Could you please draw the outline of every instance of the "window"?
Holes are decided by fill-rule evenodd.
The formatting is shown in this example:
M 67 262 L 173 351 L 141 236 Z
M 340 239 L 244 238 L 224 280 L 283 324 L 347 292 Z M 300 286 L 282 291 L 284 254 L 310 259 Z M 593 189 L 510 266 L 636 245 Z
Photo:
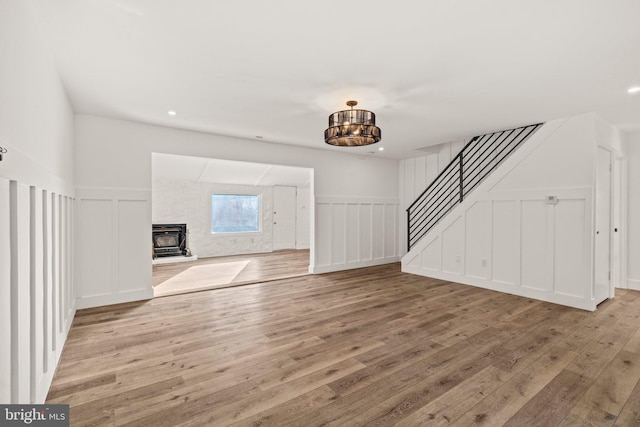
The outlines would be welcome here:
M 254 195 L 216 194 L 212 194 L 212 233 L 229 233 L 260 232 L 260 195 Z

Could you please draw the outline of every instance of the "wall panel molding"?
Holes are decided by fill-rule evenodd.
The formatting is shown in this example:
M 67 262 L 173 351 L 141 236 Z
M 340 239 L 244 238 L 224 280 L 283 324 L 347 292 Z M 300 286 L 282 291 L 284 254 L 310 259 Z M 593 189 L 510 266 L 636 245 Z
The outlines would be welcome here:
M 151 191 L 110 189 L 94 189 L 82 188 L 77 191 L 77 207 L 75 218 L 77 225 L 77 239 L 74 245 L 77 249 L 91 247 L 92 251 L 76 251 L 76 261 L 72 264 L 75 271 L 77 287 L 70 290 L 76 295 L 76 308 L 85 308 L 153 298 L 153 291 L 151 284 Z
M 30 208 L 29 187 L 17 181 L 10 181 L 10 228 L 11 232 L 10 241 L 11 251 L 10 255 L 11 263 L 11 328 L 12 367 L 11 371 L 12 379 L 11 385 L 12 393 L 12 402 L 32 402 L 30 369 L 31 351 L 30 280 L 30 232 L 29 228 Z
M 317 196 L 315 200 L 315 216 L 317 236 L 317 247 L 315 263 L 311 273 L 321 273 L 384 264 L 399 261 L 398 248 L 398 221 L 397 214 L 399 207 L 398 199 L 381 198 Z
M 545 195 L 551 194 L 548 190 L 535 190 L 510 193 L 511 199 L 504 192 L 494 201 L 489 194 L 464 202 L 430 232 L 403 260 L 403 271 L 466 284 L 589 310 L 595 309 L 588 274 L 591 264 L 590 255 L 590 238 L 592 194 L 589 188 L 555 189 L 553 194 L 558 196 L 558 204 L 546 204 Z M 482 263 L 486 259 L 486 277 L 482 272 Z
M 0 402 L 12 402 L 11 390 L 12 354 L 11 329 L 12 325 L 11 318 L 11 267 L 10 206 L 10 189 L 9 180 L 0 177 Z
M 75 313 L 75 301 L 72 297 L 74 274 L 66 266 L 70 262 L 68 245 L 74 238 L 74 227 L 70 217 L 74 207 L 74 200 L 71 196 L 61 195 L 38 187 L 0 178 L 0 234 L 5 230 L 7 234 L 0 245 L 0 309 L 1 314 L 0 341 L 0 401 L 7 403 L 43 403 L 46 397 L 70 327 Z

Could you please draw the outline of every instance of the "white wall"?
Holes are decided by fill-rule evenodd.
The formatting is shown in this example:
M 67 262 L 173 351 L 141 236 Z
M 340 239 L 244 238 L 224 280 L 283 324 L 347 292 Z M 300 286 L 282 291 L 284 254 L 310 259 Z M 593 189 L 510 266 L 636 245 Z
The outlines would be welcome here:
M 9 150 L 0 164 L 0 176 L 28 179 L 30 185 L 36 185 L 60 193 L 73 194 L 73 113 L 57 71 L 43 39 L 35 17 L 28 2 L 17 0 L 8 0 L 0 3 L 0 56 L 2 60 L 2 77 L 0 81 L 0 145 Z
M 403 271 L 440 278 L 591 310 L 595 309 L 593 298 L 593 189 L 595 177 L 595 161 L 597 117 L 593 113 L 549 122 L 511 156 L 450 214 L 427 234 L 403 259 Z M 545 196 L 558 196 L 558 204 L 546 204 Z
M 154 180 L 152 195 L 152 223 L 186 223 L 188 228 L 188 246 L 194 254 L 201 258 L 207 257 L 267 252 L 273 251 L 273 187 L 221 184 L 168 180 Z M 229 194 L 249 194 L 260 195 L 261 202 L 262 218 L 261 231 L 254 233 L 211 234 L 211 197 L 212 193 Z
M 640 290 L 640 186 L 640 133 L 635 133 L 626 136 L 627 148 L 627 178 L 628 187 L 627 222 L 627 257 L 628 261 L 627 266 L 627 284 L 630 289 Z
M 315 196 L 323 195 L 377 197 L 397 197 L 398 185 L 398 161 L 370 156 L 350 155 L 348 149 L 338 151 L 308 148 L 204 133 L 85 115 L 76 115 L 76 182 L 78 187 L 89 188 L 136 189 L 151 190 L 151 152 L 183 155 L 311 168 L 315 170 L 313 187 Z M 319 144 L 325 144 L 320 137 Z
M 545 143 L 540 145 L 513 169 L 506 178 L 497 183 L 494 189 L 498 191 L 582 187 L 592 187 L 594 182 L 595 152 L 596 148 L 595 131 L 595 114 L 586 114 L 566 119 L 549 137 Z M 547 123 L 545 132 L 549 131 L 549 124 L 559 122 L 555 121 Z M 541 128 L 536 134 L 544 135 Z M 529 145 L 529 140 L 522 147 Z
M 17 0 L 0 1 L 0 53 L 2 73 L 0 80 L 0 146 L 9 149 L 0 165 L 0 403 L 43 403 L 45 398 L 69 328 L 75 312 L 73 264 L 74 228 L 74 185 L 73 176 L 74 116 L 58 74 L 41 35 L 37 21 L 28 2 Z
M 320 149 L 312 149 L 182 130 L 90 116 L 78 115 L 76 119 L 76 181 L 82 195 L 82 204 L 92 201 L 94 210 L 79 209 L 79 223 L 86 227 L 96 218 L 119 226 L 119 219 L 127 219 L 130 226 L 145 230 L 150 223 L 151 213 L 148 222 L 139 216 L 115 218 L 117 200 L 133 191 L 147 194 L 140 202 L 151 203 L 151 152 L 304 167 L 314 169 L 310 192 L 315 207 L 311 210 L 311 249 L 310 272 L 337 270 L 398 260 L 397 241 L 391 242 L 389 235 L 397 235 L 397 209 L 395 221 L 369 227 L 375 256 L 359 252 L 355 261 L 332 252 L 341 248 L 318 242 L 318 236 L 328 228 L 334 242 L 345 238 L 348 229 L 333 221 L 333 212 L 322 208 L 327 197 L 337 197 L 341 201 L 367 206 L 383 200 L 385 204 L 397 205 L 398 177 L 398 161 L 367 156 L 350 155 L 346 150 L 335 151 Z M 83 248 L 86 264 L 77 263 L 80 297 L 84 298 L 86 292 L 96 297 L 90 304 L 131 300 L 135 296 L 144 297 L 137 288 L 127 289 L 128 285 L 115 288 L 110 284 L 115 274 L 145 278 L 135 286 L 144 286 L 151 292 L 151 281 L 147 277 L 152 265 L 128 265 L 125 270 L 115 271 L 113 266 L 101 265 L 97 260 L 122 251 L 135 252 L 142 260 L 149 252 L 150 228 L 147 236 L 142 236 L 134 248 L 124 247 L 117 241 L 112 241 L 101 247 L 80 237 L 78 246 Z M 85 289 L 89 275 L 99 275 L 104 282 L 96 289 Z M 90 216 L 96 210 L 100 215 Z M 317 144 L 323 144 L 321 137 Z

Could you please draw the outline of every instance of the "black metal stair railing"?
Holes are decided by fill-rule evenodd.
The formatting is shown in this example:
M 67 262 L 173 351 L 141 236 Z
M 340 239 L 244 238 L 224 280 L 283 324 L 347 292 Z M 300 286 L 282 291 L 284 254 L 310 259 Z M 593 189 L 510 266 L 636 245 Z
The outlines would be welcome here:
M 407 210 L 408 226 L 408 251 L 450 211 L 457 205 L 476 187 L 503 161 L 519 146 L 541 127 L 543 123 L 536 124 L 474 137 L 463 148 L 424 191 L 411 205 Z

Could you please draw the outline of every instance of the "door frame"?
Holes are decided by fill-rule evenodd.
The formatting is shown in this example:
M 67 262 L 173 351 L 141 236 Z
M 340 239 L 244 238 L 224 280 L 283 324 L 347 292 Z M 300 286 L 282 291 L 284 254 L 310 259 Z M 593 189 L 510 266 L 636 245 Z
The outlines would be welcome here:
M 602 302 L 609 298 L 615 298 L 614 273 L 613 257 L 614 247 L 614 240 L 613 236 L 614 224 L 614 174 L 613 168 L 614 162 L 614 151 L 611 147 L 596 145 L 596 155 L 594 160 L 595 166 L 593 197 L 594 217 L 593 239 L 594 243 L 593 256 L 594 263 L 593 266 L 593 298 L 596 299 L 597 279 L 599 271 L 598 268 L 598 240 L 597 236 L 598 226 L 598 192 L 599 176 L 600 172 L 599 167 L 599 161 L 600 149 L 607 153 L 609 158 L 608 164 L 609 170 L 609 221 L 608 262 L 607 266 L 609 275 L 608 280 L 608 297 L 601 301 L 596 301 L 596 305 Z
M 612 236 L 612 271 L 613 287 L 616 288 L 628 289 L 627 274 L 627 177 L 627 161 L 625 155 L 617 150 L 613 150 L 612 167 L 612 219 L 614 232 Z

